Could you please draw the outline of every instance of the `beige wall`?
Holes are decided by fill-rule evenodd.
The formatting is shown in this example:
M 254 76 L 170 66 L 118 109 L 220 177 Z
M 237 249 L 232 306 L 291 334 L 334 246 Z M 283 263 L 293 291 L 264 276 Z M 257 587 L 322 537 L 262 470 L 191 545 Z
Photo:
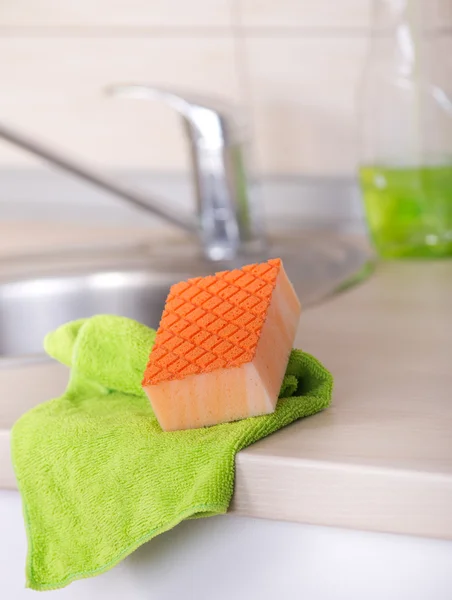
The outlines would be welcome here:
M 19 126 L 103 166 L 175 171 L 186 167 L 186 154 L 178 120 L 169 110 L 159 104 L 112 100 L 101 96 L 102 87 L 114 81 L 135 80 L 218 94 L 248 107 L 254 130 L 254 142 L 259 168 L 266 173 L 291 174 L 352 174 L 356 157 L 354 122 L 354 94 L 368 44 L 371 0 L 0 0 L 0 119 Z M 430 0 L 434 35 L 448 38 L 447 28 L 452 25 L 451 0 Z M 35 165 L 23 154 L 0 144 L 0 167 Z M 445 45 L 452 56 L 452 42 Z

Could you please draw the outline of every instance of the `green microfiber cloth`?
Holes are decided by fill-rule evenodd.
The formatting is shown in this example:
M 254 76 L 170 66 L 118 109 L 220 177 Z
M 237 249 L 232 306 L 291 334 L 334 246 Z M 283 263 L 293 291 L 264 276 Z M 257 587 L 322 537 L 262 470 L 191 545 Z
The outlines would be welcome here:
M 314 414 L 329 405 L 332 391 L 332 376 L 315 358 L 298 350 L 292 351 L 275 413 L 207 428 L 167 433 L 162 431 L 141 388 L 141 379 L 155 336 L 154 331 L 132 320 L 113 316 L 97 316 L 64 325 L 46 337 L 45 348 L 50 355 L 71 368 L 70 382 L 63 396 L 37 406 L 19 419 L 12 430 L 12 456 L 23 504 L 29 545 L 26 571 L 27 586 L 40 591 L 62 587 L 74 580 L 99 574 L 111 568 L 142 544 L 186 519 L 221 514 L 227 511 L 233 491 L 235 454 L 241 449 L 299 418 Z

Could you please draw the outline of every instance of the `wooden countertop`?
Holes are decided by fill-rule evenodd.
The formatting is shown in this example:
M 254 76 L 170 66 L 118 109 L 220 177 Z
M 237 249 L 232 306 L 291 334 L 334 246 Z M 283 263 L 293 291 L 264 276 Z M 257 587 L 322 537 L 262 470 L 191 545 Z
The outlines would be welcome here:
M 323 413 L 301 421 L 243 451 L 237 458 L 236 492 L 232 510 L 242 514 L 320 524 L 452 539 L 452 261 L 438 262 L 383 263 L 371 278 L 359 286 L 303 314 L 297 339 L 298 346 L 320 358 L 336 377 L 333 405 Z
M 231 509 L 234 513 L 274 519 L 452 539 L 452 261 L 383 263 L 366 282 L 303 313 L 296 344 L 320 359 L 335 375 L 335 389 L 332 407 L 320 414 L 300 421 L 241 452 L 236 461 L 236 491 Z M 46 364 L 42 371 L 38 365 L 28 367 L 41 382 L 39 388 L 47 392 L 53 378 L 61 384 L 66 375 L 61 366 Z M 14 254 L 30 241 L 22 228 L 19 237 L 9 225 L 0 245 L 0 253 Z M 0 385 L 11 390 L 13 374 L 4 371 Z M 78 245 L 80 228 L 71 229 L 70 239 Z M 57 229 L 53 235 L 67 243 L 69 234 Z M 44 245 L 50 242 L 45 226 L 40 233 Z M 87 242 L 99 240 L 95 233 Z

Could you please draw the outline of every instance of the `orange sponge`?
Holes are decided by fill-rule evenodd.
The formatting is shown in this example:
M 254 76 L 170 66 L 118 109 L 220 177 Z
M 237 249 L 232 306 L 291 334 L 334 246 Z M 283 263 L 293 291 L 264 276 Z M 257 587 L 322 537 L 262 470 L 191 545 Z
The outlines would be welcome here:
M 172 286 L 169 294 L 143 380 L 143 385 L 162 428 L 166 430 L 183 429 L 215 424 L 273 411 L 293 341 L 300 312 L 299 302 L 285 273 L 280 259 L 273 259 L 265 263 L 249 265 L 237 270 L 220 272 L 208 277 L 191 279 Z

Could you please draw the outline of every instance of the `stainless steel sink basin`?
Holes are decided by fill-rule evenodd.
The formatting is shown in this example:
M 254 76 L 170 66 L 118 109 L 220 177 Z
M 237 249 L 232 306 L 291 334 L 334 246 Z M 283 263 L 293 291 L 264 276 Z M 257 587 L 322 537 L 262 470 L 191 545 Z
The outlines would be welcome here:
M 2 265 L 0 272 L 0 365 L 11 364 L 11 360 L 29 361 L 44 358 L 42 343 L 45 334 L 68 321 L 101 313 L 117 314 L 135 319 L 152 327 L 157 327 L 169 288 L 173 283 L 191 276 L 205 275 L 212 272 L 212 265 L 197 256 L 194 246 L 182 241 L 173 241 L 162 248 L 161 244 L 144 247 L 127 247 L 91 252 L 68 252 L 57 257 L 43 256 L 23 257 Z M 365 247 L 345 237 L 329 235 L 305 235 L 283 240 L 284 244 L 274 241 L 269 255 L 281 257 L 305 308 L 320 301 L 333 293 L 366 264 L 370 257 Z M 230 263 L 216 265 L 216 271 L 231 267 Z

